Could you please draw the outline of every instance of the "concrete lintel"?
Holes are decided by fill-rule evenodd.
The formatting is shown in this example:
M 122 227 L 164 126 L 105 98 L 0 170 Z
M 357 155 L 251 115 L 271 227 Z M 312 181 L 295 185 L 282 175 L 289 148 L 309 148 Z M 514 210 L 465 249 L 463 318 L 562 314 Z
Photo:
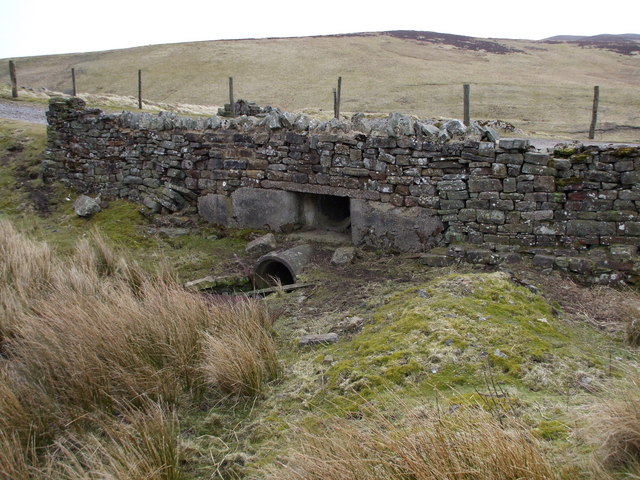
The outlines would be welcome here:
M 291 182 L 264 180 L 260 185 L 266 189 L 275 189 L 295 192 L 328 195 L 341 196 L 366 200 L 371 200 L 378 201 L 381 193 L 372 191 L 347 189 L 342 187 L 333 187 L 325 185 L 309 184 L 299 184 Z

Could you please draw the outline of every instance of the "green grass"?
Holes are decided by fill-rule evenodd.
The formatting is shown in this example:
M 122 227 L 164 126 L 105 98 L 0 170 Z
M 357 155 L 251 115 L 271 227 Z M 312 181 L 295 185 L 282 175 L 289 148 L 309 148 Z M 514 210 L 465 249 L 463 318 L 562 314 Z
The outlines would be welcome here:
M 541 297 L 511 282 L 505 274 L 456 274 L 394 293 L 373 313 L 371 321 L 356 338 L 323 349 L 316 359 L 320 365 L 325 355 L 330 355 L 336 360 L 326 371 L 326 400 L 342 405 L 351 404 L 354 409 L 365 400 L 372 400 L 392 391 L 395 395 L 433 398 L 435 390 L 456 396 L 490 390 L 492 381 L 519 396 L 534 398 L 538 392 L 557 397 L 574 388 L 581 378 L 603 379 L 607 375 L 606 348 L 621 350 L 622 345 L 611 346 L 611 340 L 595 330 L 568 326 L 555 316 L 552 306 Z

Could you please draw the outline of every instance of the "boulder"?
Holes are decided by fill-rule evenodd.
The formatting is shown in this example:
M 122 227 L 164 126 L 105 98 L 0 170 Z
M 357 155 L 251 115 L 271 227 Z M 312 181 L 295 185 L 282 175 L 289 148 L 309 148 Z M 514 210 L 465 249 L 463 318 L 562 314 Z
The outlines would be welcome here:
M 467 132 L 467 128 L 462 121 L 455 119 L 446 122 L 442 125 L 442 129 L 446 130 L 450 135 L 463 135 Z
M 390 137 L 407 136 L 415 135 L 415 121 L 408 115 L 401 114 L 396 112 L 394 112 L 388 115 L 386 132 Z
M 96 199 L 90 197 L 86 195 L 80 195 L 75 201 L 73 205 L 74 212 L 79 216 L 87 218 L 100 211 L 101 211 L 99 195 Z
M 277 245 L 276 238 L 271 232 L 267 234 L 259 237 L 249 242 L 245 249 L 246 254 L 251 254 L 264 255 L 276 249 Z
M 331 259 L 331 264 L 336 265 L 346 265 L 352 263 L 355 257 L 355 247 L 338 247 L 335 251 Z
M 302 337 L 299 341 L 299 346 L 303 347 L 306 346 L 310 346 L 328 344 L 337 342 L 339 337 L 336 333 L 329 333 L 327 334 L 321 334 L 307 335 Z

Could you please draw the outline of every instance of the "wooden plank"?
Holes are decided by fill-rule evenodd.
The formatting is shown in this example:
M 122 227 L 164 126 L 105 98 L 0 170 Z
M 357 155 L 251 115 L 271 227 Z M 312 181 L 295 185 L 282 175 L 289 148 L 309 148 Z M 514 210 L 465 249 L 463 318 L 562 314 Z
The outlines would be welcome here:
M 249 296 L 254 296 L 277 292 L 282 291 L 288 291 L 315 286 L 315 283 L 297 283 L 293 284 L 271 287 L 252 291 L 245 294 Z

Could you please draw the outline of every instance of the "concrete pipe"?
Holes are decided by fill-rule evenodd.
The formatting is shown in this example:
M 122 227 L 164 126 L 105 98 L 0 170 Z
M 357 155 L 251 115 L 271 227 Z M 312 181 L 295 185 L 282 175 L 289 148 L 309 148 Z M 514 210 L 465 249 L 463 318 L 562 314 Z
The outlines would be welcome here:
M 284 285 L 289 285 L 297 282 L 297 277 L 302 271 L 308 262 L 312 252 L 312 246 L 305 244 L 280 252 L 271 252 L 259 258 L 254 267 L 254 276 L 255 288 L 259 289 L 272 287 L 279 284 Z

